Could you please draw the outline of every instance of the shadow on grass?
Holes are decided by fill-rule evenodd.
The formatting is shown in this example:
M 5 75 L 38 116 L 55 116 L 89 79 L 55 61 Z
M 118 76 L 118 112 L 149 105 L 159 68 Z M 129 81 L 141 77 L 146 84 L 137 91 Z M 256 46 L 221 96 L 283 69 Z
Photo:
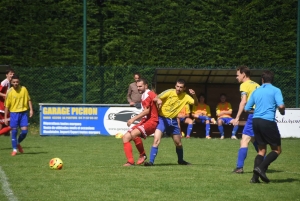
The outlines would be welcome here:
M 266 173 L 268 174 L 269 173 L 275 173 L 284 172 L 280 170 L 276 170 L 268 169 Z M 251 171 L 244 171 L 244 174 L 253 174 L 253 173 L 252 169 Z
M 47 154 L 49 152 L 25 152 L 22 154 Z
M 28 148 L 28 149 L 33 148 L 41 148 L 43 147 L 26 147 L 22 146 L 23 149 L 27 149 Z M 8 148 L 0 148 L 0 150 L 9 150 L 13 148 L 10 147 L 6 147 Z
M 271 180 L 272 183 L 284 183 L 299 182 L 300 180 L 299 179 L 291 178 L 286 178 L 288 179 L 283 179 Z

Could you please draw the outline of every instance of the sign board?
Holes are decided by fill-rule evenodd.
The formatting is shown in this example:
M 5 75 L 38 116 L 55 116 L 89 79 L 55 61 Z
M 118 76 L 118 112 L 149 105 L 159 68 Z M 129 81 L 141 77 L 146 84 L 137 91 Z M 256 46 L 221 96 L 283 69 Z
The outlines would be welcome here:
M 300 108 L 289 108 L 285 110 L 285 115 L 281 115 L 277 109 L 276 114 L 276 116 L 275 117 L 277 122 L 278 128 L 280 132 L 282 138 L 293 137 L 300 138 Z
M 127 125 L 127 121 L 134 116 L 140 113 L 140 111 L 134 107 L 128 107 L 128 105 L 121 107 L 115 107 L 112 105 L 101 105 L 79 104 L 40 104 L 40 135 L 44 136 L 55 135 L 114 135 L 118 133 L 125 133 L 129 129 Z

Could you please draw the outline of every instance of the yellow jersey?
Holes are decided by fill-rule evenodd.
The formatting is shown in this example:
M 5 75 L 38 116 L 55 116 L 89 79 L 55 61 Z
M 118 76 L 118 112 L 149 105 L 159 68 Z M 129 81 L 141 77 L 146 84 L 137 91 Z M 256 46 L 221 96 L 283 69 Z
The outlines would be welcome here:
M 5 101 L 5 107 L 7 107 L 10 112 L 23 112 L 28 110 L 29 108 L 28 101 L 30 101 L 31 100 L 28 92 L 25 86 L 19 86 L 16 90 L 12 87 L 8 90 L 7 95 Z
M 190 112 L 190 107 L 187 103 L 185 106 L 185 108 L 184 106 L 180 112 L 179 111 L 178 117 L 181 113 L 182 116 L 185 116 L 189 114 Z
M 175 118 L 186 104 L 194 105 L 194 99 L 185 92 L 183 92 L 180 94 L 178 96 L 175 89 L 170 89 L 168 90 L 167 90 L 158 95 L 158 96 L 162 101 L 162 106 L 160 112 L 159 110 L 159 115 L 168 118 Z
M 253 91 L 257 89 L 257 88 L 261 86 L 255 82 L 251 80 L 246 80 L 248 81 L 244 82 L 240 85 L 240 89 L 241 95 L 246 95 L 247 97 L 247 103 Z
M 220 102 L 217 106 L 216 111 L 217 116 L 221 111 L 232 111 L 232 108 L 230 103 L 228 102 L 223 102 L 225 103 Z M 218 118 L 225 117 L 230 117 L 232 116 L 228 114 L 224 114 L 224 115 L 218 117 Z
M 198 103 L 198 106 L 195 106 L 194 104 L 193 109 L 193 114 L 198 114 L 196 115 L 203 114 L 201 115 L 206 116 L 210 117 L 211 115 L 210 107 L 204 103 L 205 104 Z

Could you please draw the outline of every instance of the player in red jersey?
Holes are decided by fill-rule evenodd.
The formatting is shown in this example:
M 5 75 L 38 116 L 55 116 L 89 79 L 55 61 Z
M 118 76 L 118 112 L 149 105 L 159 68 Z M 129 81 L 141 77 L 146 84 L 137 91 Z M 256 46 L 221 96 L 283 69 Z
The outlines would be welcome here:
M 11 79 L 14 74 L 14 70 L 10 69 L 7 69 L 6 72 L 6 79 L 1 82 L 0 87 L 0 135 L 4 134 L 10 131 L 11 130 L 10 126 L 6 126 L 4 122 L 4 114 L 5 110 L 4 103 L 6 96 L 6 94 L 8 90 L 10 87 L 10 83 Z M 8 116 L 9 118 L 9 113 Z
M 142 94 L 141 101 L 142 99 L 142 109 L 143 109 L 141 113 L 128 120 L 127 125 L 129 126 L 136 120 L 141 118 L 141 121 L 136 125 L 131 128 L 124 134 L 123 138 L 123 142 L 124 150 L 127 160 L 124 166 L 130 166 L 134 165 L 134 160 L 132 150 L 132 146 L 130 141 L 138 137 L 143 137 L 144 139 L 148 136 L 154 133 L 158 123 L 158 110 L 156 104 L 153 100 L 157 95 L 152 91 L 148 89 L 148 82 L 142 78 L 137 81 L 137 85 L 139 93 Z M 141 164 L 147 159 L 144 148 L 142 143 L 136 148 L 139 150 L 140 154 L 137 164 Z

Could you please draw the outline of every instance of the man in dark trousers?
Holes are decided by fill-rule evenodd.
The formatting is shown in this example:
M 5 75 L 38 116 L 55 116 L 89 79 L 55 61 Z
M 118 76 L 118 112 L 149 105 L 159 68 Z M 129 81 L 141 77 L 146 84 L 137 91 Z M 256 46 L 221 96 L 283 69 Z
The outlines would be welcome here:
M 250 183 L 260 183 L 259 177 L 266 183 L 271 182 L 266 175 L 266 169 L 272 162 L 276 160 L 281 153 L 281 138 L 275 118 L 276 109 L 278 109 L 281 115 L 285 115 L 285 106 L 283 101 L 283 97 L 280 89 L 272 85 L 273 80 L 274 76 L 271 71 L 264 71 L 262 74 L 262 86 L 255 90 L 252 94 L 250 98 L 245 107 L 245 111 L 252 111 L 252 107 L 255 106 L 253 117 L 253 127 L 255 138 L 258 144 L 258 154 L 254 161 L 254 165 L 253 176 L 250 181 Z M 264 158 L 266 151 L 266 146 L 268 143 L 270 146 L 272 151 Z

